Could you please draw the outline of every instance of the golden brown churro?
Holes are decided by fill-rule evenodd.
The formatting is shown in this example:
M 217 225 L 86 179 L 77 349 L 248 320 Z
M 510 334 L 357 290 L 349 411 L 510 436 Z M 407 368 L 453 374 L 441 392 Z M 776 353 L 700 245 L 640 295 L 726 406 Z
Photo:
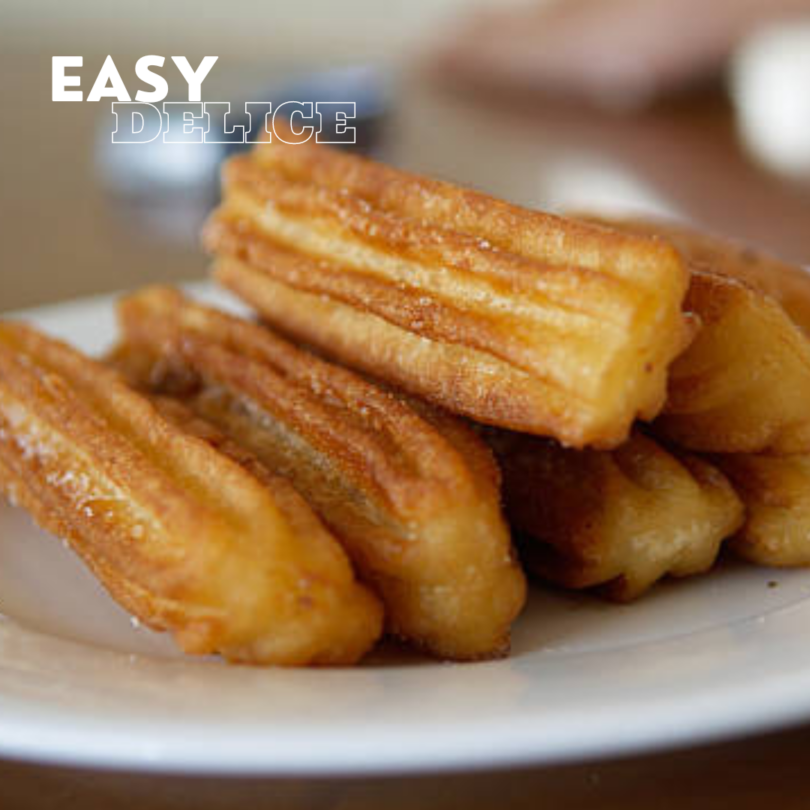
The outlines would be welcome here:
M 499 509 L 497 467 L 484 443 L 456 419 L 378 388 L 351 372 L 324 362 L 257 325 L 196 304 L 170 289 L 154 287 L 123 300 L 118 311 L 126 345 L 119 359 L 142 384 L 172 393 L 255 455 L 272 470 L 290 479 L 341 539 L 362 574 L 384 597 L 390 630 L 440 656 L 459 659 L 487 657 L 503 653 L 508 648 L 509 628 L 525 601 L 525 580 L 512 554 L 509 535 Z
M 260 144 L 250 156 L 233 158 L 224 170 L 224 203 L 207 227 L 205 243 L 218 256 L 216 278 L 251 304 L 275 327 L 354 367 L 453 411 L 483 422 L 554 437 L 571 446 L 615 446 L 625 439 L 635 417 L 653 418 L 664 402 L 668 365 L 688 342 L 690 330 L 680 310 L 688 275 L 677 253 L 666 244 L 516 207 L 477 192 L 418 177 L 317 145 Z
M 625 444 L 613 451 L 571 451 L 551 441 L 502 431 L 488 431 L 488 437 L 502 466 L 504 498 L 508 517 L 521 538 L 521 553 L 529 570 L 564 587 L 580 589 L 598 586 L 609 598 L 625 601 L 638 597 L 665 574 L 679 577 L 705 572 L 713 565 L 722 541 L 742 524 L 743 508 L 725 477 L 710 464 L 689 454 L 667 450 L 643 434 L 635 432 Z
M 810 341 L 773 299 L 737 280 L 701 271 L 695 271 L 685 305 L 700 316 L 702 326 L 693 344 L 671 367 L 668 401 L 663 414 L 656 422 L 656 431 L 682 446 L 693 450 L 728 453 L 748 452 L 793 453 L 810 451 Z
M 667 403 L 654 431 L 690 450 L 723 453 L 769 453 L 788 454 L 810 452 L 810 340 L 769 294 L 786 274 L 772 276 L 765 290 L 765 283 L 750 284 L 755 275 L 765 279 L 765 269 L 750 273 L 741 270 L 739 264 L 721 243 L 713 252 L 725 261 L 710 266 L 692 263 L 690 288 L 683 306 L 698 317 L 702 325 L 690 347 L 671 365 Z M 798 277 L 790 273 L 790 286 L 775 298 L 791 299 L 795 311 L 810 310 L 810 305 L 800 303 Z M 638 220 L 625 221 L 600 218 L 596 221 L 618 228 L 638 229 Z M 709 237 L 702 237 L 700 256 L 710 258 Z M 661 233 L 668 239 L 669 231 L 665 228 Z
M 0 465 L 5 470 L 0 480 L 7 494 L 29 510 L 43 527 L 67 539 L 116 600 L 151 628 L 170 631 L 184 651 L 203 654 L 220 653 L 231 661 L 267 664 L 346 664 L 356 662 L 375 641 L 381 631 L 381 606 L 356 580 L 343 550 L 287 482 L 255 471 L 216 449 L 215 436 L 202 434 L 192 418 L 177 417 L 187 425 L 182 431 L 145 398 L 128 388 L 116 373 L 24 325 L 0 322 Z

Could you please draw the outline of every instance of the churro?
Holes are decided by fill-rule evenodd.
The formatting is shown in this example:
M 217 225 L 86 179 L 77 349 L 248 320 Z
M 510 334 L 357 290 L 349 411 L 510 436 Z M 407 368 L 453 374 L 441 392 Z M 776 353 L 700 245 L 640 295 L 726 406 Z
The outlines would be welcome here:
M 255 473 L 215 448 L 211 440 L 181 429 L 143 396 L 130 389 L 115 372 L 28 327 L 15 323 L 0 323 L 0 482 L 8 496 L 25 507 L 44 528 L 67 540 L 116 600 L 151 629 L 170 631 L 183 651 L 200 654 L 219 653 L 231 661 L 264 664 L 348 664 L 358 661 L 376 640 L 382 627 L 381 605 L 358 581 L 340 545 L 285 480 Z
M 255 324 L 194 303 L 172 289 L 152 288 L 123 299 L 118 310 L 125 343 L 115 358 L 141 386 L 172 394 L 251 452 L 275 472 L 288 478 L 342 541 L 364 579 L 381 594 L 386 607 L 389 630 L 439 656 L 458 660 L 502 655 L 508 648 L 510 626 L 524 604 L 525 584 L 500 512 L 497 469 L 486 445 L 458 419 L 374 386 L 351 371 L 326 363 Z
M 553 437 L 570 446 L 615 446 L 624 440 L 635 417 L 654 418 L 664 402 L 668 366 L 689 340 L 690 328 L 680 309 L 689 277 L 675 250 L 663 243 L 519 208 L 480 193 L 415 176 L 321 146 L 307 144 L 292 146 L 276 141 L 229 161 L 223 174 L 224 202 L 205 230 L 205 244 L 217 257 L 216 278 L 251 304 L 271 325 L 343 362 L 449 410 L 486 423 Z

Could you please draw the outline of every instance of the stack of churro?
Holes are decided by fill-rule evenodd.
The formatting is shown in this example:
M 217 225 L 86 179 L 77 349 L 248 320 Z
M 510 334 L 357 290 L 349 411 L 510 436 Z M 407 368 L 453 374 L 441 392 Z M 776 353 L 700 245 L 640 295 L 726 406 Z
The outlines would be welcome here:
M 52 533 L 65 537 L 114 598 L 146 625 L 172 633 L 182 650 L 248 664 L 355 664 L 387 633 L 441 659 L 472 660 L 505 655 L 526 595 L 524 567 L 537 579 L 570 589 L 596 589 L 612 599 L 633 600 L 665 576 L 681 577 L 710 571 L 724 543 L 750 561 L 774 565 L 810 564 L 810 284 L 802 271 L 678 227 L 655 223 L 554 217 L 309 143 L 270 142 L 225 165 L 223 202 L 204 229 L 217 280 L 256 311 L 245 319 L 198 304 L 174 289 L 154 287 L 127 296 L 119 303 L 120 344 L 100 362 L 18 323 L 0 323 L 0 489 Z

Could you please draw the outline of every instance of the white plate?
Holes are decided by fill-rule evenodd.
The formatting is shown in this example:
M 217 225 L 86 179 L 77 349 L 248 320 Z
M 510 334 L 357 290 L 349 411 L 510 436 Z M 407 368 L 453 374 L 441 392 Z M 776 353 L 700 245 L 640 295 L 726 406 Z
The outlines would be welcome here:
M 167 638 L 136 628 L 59 541 L 36 530 L 22 512 L 0 505 L 0 651 L 0 756 L 100 767 L 266 775 L 413 772 L 573 760 L 703 741 L 810 719 L 810 573 L 771 571 L 727 563 L 710 576 L 662 585 L 638 604 L 616 608 L 591 598 L 537 591 L 515 629 L 513 655 L 509 660 L 467 665 L 443 665 L 396 652 L 381 653 L 360 669 L 295 671 L 230 667 L 216 660 L 195 660 L 178 655 Z M 101 351 L 113 336 L 111 301 L 98 299 L 28 313 L 29 319 L 91 351 Z

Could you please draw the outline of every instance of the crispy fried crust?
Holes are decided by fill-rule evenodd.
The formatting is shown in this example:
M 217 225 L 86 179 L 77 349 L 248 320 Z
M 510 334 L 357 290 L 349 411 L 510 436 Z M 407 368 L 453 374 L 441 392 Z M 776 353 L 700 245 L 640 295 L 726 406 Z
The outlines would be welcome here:
M 357 581 L 340 546 L 286 482 L 233 462 L 211 434 L 201 435 L 193 420 L 182 416 L 167 420 L 153 404 L 127 387 L 116 373 L 21 324 L 1 323 L 0 336 L 0 482 L 7 494 L 31 512 L 41 526 L 67 539 L 116 600 L 151 628 L 170 631 L 184 651 L 203 654 L 220 653 L 231 661 L 266 664 L 345 664 L 357 661 L 375 641 L 381 631 L 381 606 Z M 176 427 L 177 420 L 187 422 L 192 434 Z
M 521 538 L 521 553 L 528 568 L 539 576 L 566 587 L 578 589 L 598 586 L 609 598 L 625 601 L 637 598 L 665 574 L 679 577 L 706 572 L 714 562 L 722 540 L 732 534 L 743 521 L 743 507 L 725 477 L 710 464 L 689 454 L 667 450 L 638 431 L 617 451 L 570 451 L 551 441 L 494 430 L 487 434 L 502 466 L 504 498 L 508 517 Z
M 379 389 L 353 373 L 324 362 L 282 340 L 265 328 L 192 303 L 173 290 L 155 287 L 123 300 L 118 311 L 127 346 L 117 357 L 143 385 L 173 393 L 295 485 L 343 541 L 359 570 L 384 598 L 390 630 L 440 656 L 458 659 L 490 657 L 508 649 L 509 629 L 525 600 L 525 580 L 512 554 L 509 535 L 499 510 L 498 471 L 486 446 L 458 420 Z
M 744 455 L 717 456 L 714 460 L 730 479 L 746 506 L 747 516 L 745 524 L 731 544 L 735 552 L 757 564 L 789 567 L 810 565 L 810 456 L 805 454 L 788 456 Z
M 596 221 L 630 231 L 639 230 L 673 239 L 691 262 L 692 276 L 684 306 L 699 317 L 702 327 L 689 349 L 671 366 L 667 405 L 654 430 L 690 450 L 723 453 L 801 453 L 810 451 L 810 339 L 777 303 L 785 300 L 799 316 L 810 311 L 810 299 L 796 269 L 785 266 L 770 275 L 774 264 L 764 261 L 747 263 L 725 243 L 637 220 L 608 220 L 601 218 Z
M 250 157 L 233 158 L 224 171 L 225 203 L 206 228 L 205 244 L 218 257 L 217 278 L 252 304 L 276 327 L 362 370 L 454 411 L 484 422 L 556 437 L 566 444 L 612 446 L 624 440 L 634 417 L 652 418 L 663 404 L 668 364 L 688 340 L 689 329 L 680 311 L 688 276 L 676 252 L 665 244 L 524 210 L 472 191 L 417 177 L 319 146 L 260 145 Z

